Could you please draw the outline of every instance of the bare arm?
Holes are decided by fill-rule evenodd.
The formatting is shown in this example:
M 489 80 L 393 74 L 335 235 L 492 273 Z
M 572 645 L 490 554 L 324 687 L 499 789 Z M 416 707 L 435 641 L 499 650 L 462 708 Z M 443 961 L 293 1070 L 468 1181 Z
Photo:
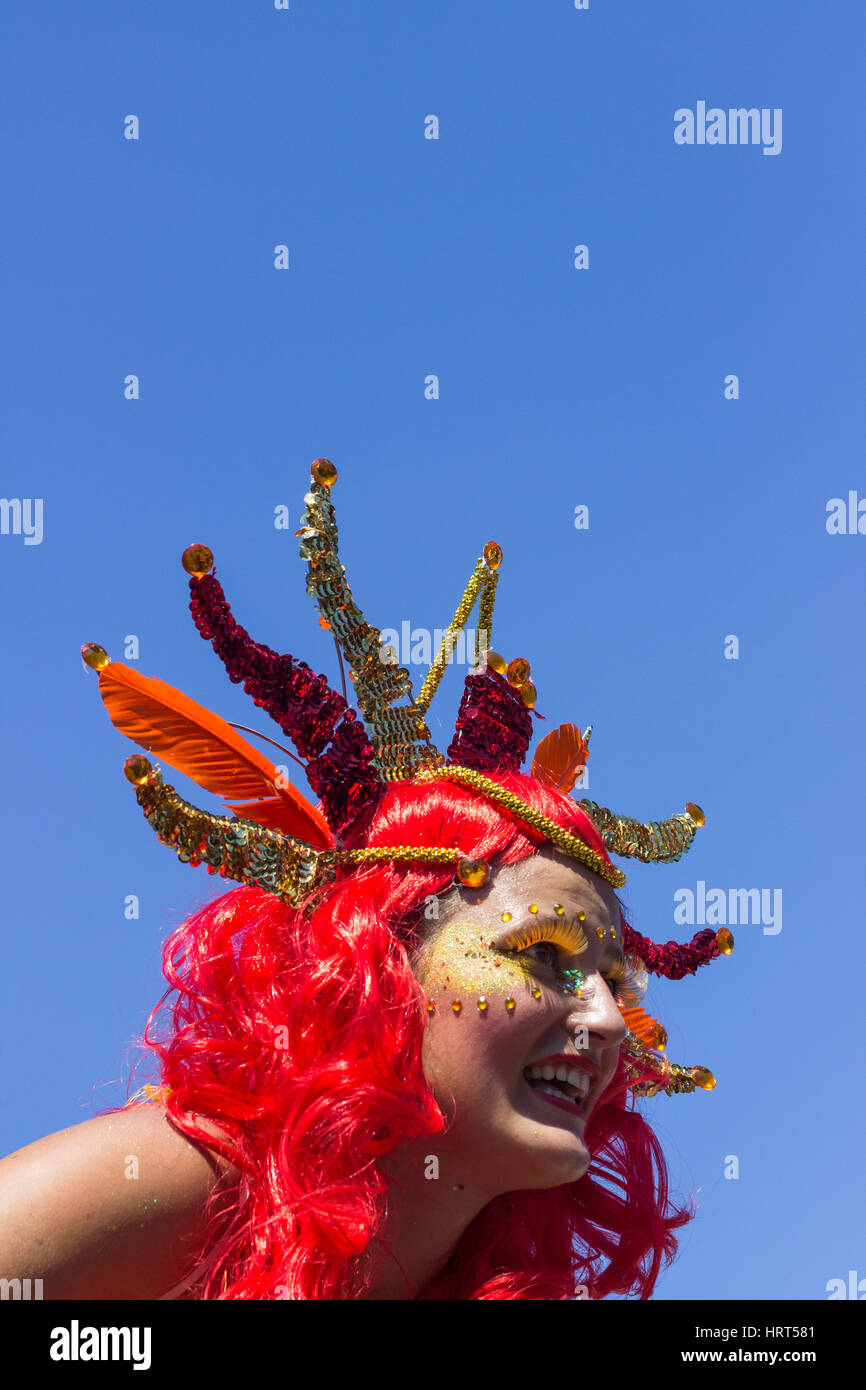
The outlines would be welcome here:
M 115 1114 L 96 1118 L 49 1135 L 0 1160 L 0 1278 L 42 1278 L 44 1299 L 157 1299 L 190 1271 L 195 1263 L 204 1202 L 218 1181 L 229 1187 L 237 1181 L 238 1171 L 207 1148 L 197 1146 L 170 1124 L 161 1105 L 148 1104 Z M 219 1132 L 202 1118 L 202 1128 Z

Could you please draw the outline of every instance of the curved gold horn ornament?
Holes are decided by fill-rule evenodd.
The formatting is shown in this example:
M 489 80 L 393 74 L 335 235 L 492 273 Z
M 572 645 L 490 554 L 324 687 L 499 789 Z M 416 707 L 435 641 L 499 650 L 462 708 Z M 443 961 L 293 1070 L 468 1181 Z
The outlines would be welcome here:
M 663 821 L 641 822 L 615 813 L 587 798 L 576 802 L 596 826 L 608 851 L 622 857 L 635 858 L 643 862 L 675 862 L 690 849 L 696 830 L 704 822 L 688 811 L 673 816 Z

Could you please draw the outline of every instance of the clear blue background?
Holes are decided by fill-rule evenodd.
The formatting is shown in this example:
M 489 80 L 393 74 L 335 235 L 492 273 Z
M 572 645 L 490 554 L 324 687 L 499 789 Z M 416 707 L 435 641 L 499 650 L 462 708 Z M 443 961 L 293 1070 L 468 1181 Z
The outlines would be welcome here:
M 256 637 L 338 678 L 332 641 L 316 624 L 294 538 L 313 457 L 335 460 L 343 556 L 357 599 L 377 626 L 445 627 L 485 540 L 504 547 L 493 646 L 530 659 L 546 730 L 567 719 L 594 727 L 588 796 L 646 820 L 701 803 L 708 823 L 679 865 L 626 866 L 632 924 L 658 940 L 692 935 L 673 921 L 675 890 L 695 886 L 782 889 L 783 931 L 735 926 L 736 952 L 679 984 L 653 983 L 649 1004 L 668 1026 L 671 1058 L 715 1070 L 716 1091 L 648 1102 L 681 1195 L 695 1190 L 700 1210 L 657 1297 L 825 1299 L 828 1279 L 866 1276 L 862 1171 L 863 581 L 866 535 L 828 536 L 826 502 L 866 486 L 863 458 L 863 4 L 733 0 L 723 6 L 630 3 L 399 3 L 163 3 L 18 6 L 4 17 L 2 495 L 44 499 L 43 543 L 2 535 L 4 934 L 0 1030 L 3 1152 L 121 1101 L 137 1035 L 161 992 L 160 941 L 218 887 L 158 844 L 121 773 L 132 745 L 111 727 L 78 646 L 95 639 L 119 659 L 128 633 L 141 639 L 140 671 L 166 679 L 223 716 L 281 735 L 228 678 L 191 623 L 180 551 L 193 540 L 210 544 L 235 613 Z M 673 112 L 697 104 L 783 108 L 783 148 L 676 146 Z M 431 712 L 434 740 L 448 746 L 464 672 L 450 671 Z M 178 778 L 181 791 L 217 811 L 221 803 Z M 572 268 L 576 244 L 590 246 L 590 270 Z M 126 374 L 140 376 L 141 400 L 124 400 Z M 741 399 L 724 399 L 726 374 L 739 374 Z M 274 247 L 289 246 L 290 270 L 273 269 Z M 141 118 L 140 140 L 122 138 L 128 114 Z M 740 637 L 739 660 L 723 659 L 726 635 Z M 129 893 L 141 897 L 140 920 L 122 914 Z M 423 138 L 427 115 L 440 117 L 439 141 Z M 278 505 L 290 508 L 290 530 L 273 529 Z M 429 373 L 440 376 L 440 399 L 424 399 Z M 580 503 L 590 506 L 589 531 L 573 527 Z M 739 1179 L 724 1178 L 727 1155 L 739 1158 Z

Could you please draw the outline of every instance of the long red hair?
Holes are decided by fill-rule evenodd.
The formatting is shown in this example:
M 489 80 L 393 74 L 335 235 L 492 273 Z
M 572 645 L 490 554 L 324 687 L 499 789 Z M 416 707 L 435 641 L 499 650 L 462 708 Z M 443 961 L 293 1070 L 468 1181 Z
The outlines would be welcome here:
M 380 1160 L 401 1142 L 442 1132 L 446 1121 L 425 1080 L 421 1062 L 427 998 L 411 971 L 411 954 L 425 925 L 425 908 L 454 881 L 452 867 L 411 863 L 364 866 L 331 887 L 312 916 L 305 916 L 258 889 L 238 887 L 190 917 L 164 945 L 164 972 L 171 988 L 149 1019 L 143 1041 L 159 1058 L 168 1114 L 181 1131 L 231 1160 L 243 1174 L 226 1210 L 226 1196 L 214 1197 L 201 1255 L 210 1257 L 194 1296 L 205 1299 L 353 1299 L 365 1294 L 360 1257 L 383 1226 L 389 1195 Z M 678 1246 L 674 1231 L 694 1214 L 670 1205 L 666 1164 L 659 1142 L 626 1088 L 622 1061 L 613 1082 L 591 1114 L 584 1133 L 593 1159 L 584 1178 L 557 1188 L 507 1193 L 491 1201 L 469 1225 L 440 1275 L 417 1296 L 424 1299 L 567 1299 L 581 1286 L 592 1299 L 617 1294 L 647 1299 Z M 453 783 L 395 784 L 387 790 L 362 841 L 368 845 L 454 846 L 503 866 L 536 853 L 543 839 L 485 799 Z M 519 773 L 496 779 L 534 808 L 601 848 L 571 799 Z M 209 1117 L 226 1136 L 220 1143 L 193 1116 Z

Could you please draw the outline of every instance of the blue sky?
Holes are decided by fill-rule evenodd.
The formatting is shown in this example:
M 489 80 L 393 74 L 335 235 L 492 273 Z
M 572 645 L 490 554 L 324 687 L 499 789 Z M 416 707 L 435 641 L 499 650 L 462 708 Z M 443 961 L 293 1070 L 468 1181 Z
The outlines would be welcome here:
M 96 639 L 117 659 L 134 633 L 143 674 L 157 675 L 228 718 L 280 733 L 229 680 L 191 622 L 180 552 L 193 540 L 210 544 L 236 616 L 258 638 L 338 678 L 332 644 L 316 624 L 294 538 L 313 457 L 334 459 L 343 558 L 357 599 L 376 626 L 445 627 L 485 540 L 504 548 L 492 645 L 530 660 L 546 730 L 565 720 L 594 725 L 588 796 L 639 819 L 664 818 L 696 800 L 708 816 L 690 854 L 676 866 L 626 866 L 632 925 L 660 942 L 698 930 L 674 924 L 677 891 L 759 889 L 782 894 L 781 930 L 735 923 L 736 952 L 681 983 L 654 982 L 648 1003 L 669 1029 L 671 1058 L 712 1068 L 716 1091 L 646 1103 L 667 1151 L 677 1193 L 697 1192 L 699 1210 L 656 1297 L 825 1299 L 829 1279 L 864 1277 L 861 1072 L 862 864 L 864 534 L 827 534 L 829 500 L 866 497 L 863 461 L 863 6 L 752 0 L 711 7 L 660 2 L 404 5 L 175 3 L 19 7 L 5 18 L 4 131 L 3 497 L 43 502 L 38 545 L 9 525 L 0 537 L 6 679 L 1 687 L 6 918 L 0 1000 L 0 1139 L 4 1153 L 120 1101 L 135 1038 L 161 992 L 160 941 L 216 888 L 155 841 L 121 772 L 132 745 L 112 728 L 77 649 Z M 698 105 L 782 110 L 782 146 L 675 144 L 674 112 Z M 463 674 L 450 670 L 431 711 L 434 740 L 448 746 Z M 181 791 L 215 810 L 220 803 L 178 778 Z M 140 919 L 124 920 L 125 895 L 139 895 Z M 123 138 L 127 116 L 139 117 L 139 139 Z M 289 531 L 274 528 L 277 507 L 289 508 Z

